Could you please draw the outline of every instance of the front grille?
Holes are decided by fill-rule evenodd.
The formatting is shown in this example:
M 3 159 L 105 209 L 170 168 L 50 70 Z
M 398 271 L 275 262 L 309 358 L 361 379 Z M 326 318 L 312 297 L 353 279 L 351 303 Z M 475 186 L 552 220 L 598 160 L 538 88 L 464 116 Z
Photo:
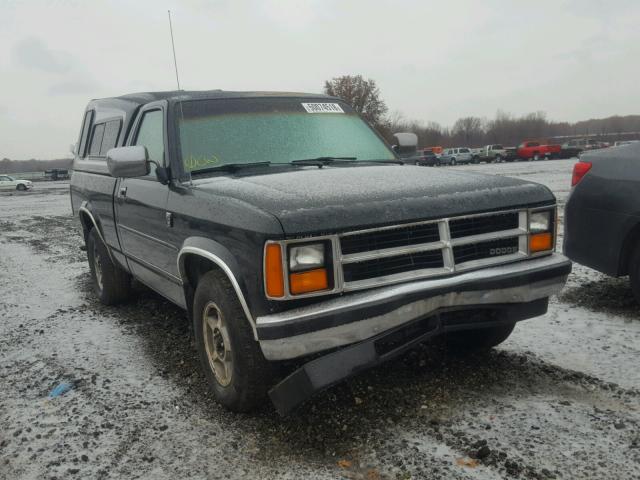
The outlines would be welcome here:
M 343 234 L 339 236 L 341 254 L 342 274 L 345 290 L 352 290 L 412 279 L 448 274 L 477 266 L 496 264 L 526 256 L 527 212 L 524 210 L 483 214 L 424 222 Z
M 361 262 L 346 264 L 343 267 L 343 277 L 346 282 L 356 281 L 417 270 L 428 269 L 443 269 L 443 257 L 440 250 L 435 251 L 419 252 L 411 254 L 384 258 L 378 258 L 371 260 Z
M 348 254 L 413 245 L 432 242 L 439 240 L 438 223 L 428 223 L 378 231 L 351 235 L 341 238 L 341 244 L 342 254 Z

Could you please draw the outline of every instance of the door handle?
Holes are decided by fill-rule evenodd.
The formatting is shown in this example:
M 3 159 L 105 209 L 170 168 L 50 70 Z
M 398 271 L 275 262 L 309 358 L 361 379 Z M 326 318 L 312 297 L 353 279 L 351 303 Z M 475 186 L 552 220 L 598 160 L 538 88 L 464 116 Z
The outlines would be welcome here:
M 122 197 L 126 197 L 127 192 L 127 188 L 126 186 L 122 186 L 121 188 L 120 186 L 119 195 Z

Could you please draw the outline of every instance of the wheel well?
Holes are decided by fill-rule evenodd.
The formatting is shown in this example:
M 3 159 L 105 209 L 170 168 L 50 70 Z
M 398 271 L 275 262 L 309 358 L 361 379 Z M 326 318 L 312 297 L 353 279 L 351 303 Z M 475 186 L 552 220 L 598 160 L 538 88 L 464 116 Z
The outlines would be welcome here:
M 201 277 L 206 273 L 213 270 L 222 271 L 222 269 L 217 264 L 210 260 L 199 255 L 193 254 L 185 254 L 183 262 L 183 269 L 184 273 L 183 284 L 188 315 L 190 320 L 193 318 L 193 300 L 198 283 Z
M 88 238 L 88 236 L 90 232 L 93 227 L 93 223 L 89 216 L 86 212 L 82 211 L 81 211 L 79 215 L 83 231 L 83 235 L 85 243 L 86 245 Z
M 633 227 L 624 240 L 619 262 L 618 275 L 623 276 L 628 274 L 629 264 L 635 248 L 640 241 L 640 223 L 639 223 Z

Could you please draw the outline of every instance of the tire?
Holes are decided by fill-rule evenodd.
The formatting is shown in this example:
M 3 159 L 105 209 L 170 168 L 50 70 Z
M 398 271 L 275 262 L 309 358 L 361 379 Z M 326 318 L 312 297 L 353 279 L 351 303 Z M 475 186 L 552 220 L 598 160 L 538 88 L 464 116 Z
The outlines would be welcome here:
M 453 159 L 450 159 L 450 164 L 451 166 L 455 166 L 456 164 L 457 163 L 455 158 L 451 158 Z
M 26 186 L 23 184 L 19 184 L 16 186 L 16 190 L 20 191 L 24 191 L 26 190 Z
M 638 246 L 632 256 L 631 261 L 629 267 L 629 271 L 630 283 L 633 294 L 637 303 L 640 304 L 640 246 Z
M 496 155 L 494 158 L 494 162 L 496 163 L 500 163 L 502 162 L 502 158 L 501 155 Z
M 479 164 L 480 162 L 480 158 L 476 156 L 477 157 L 473 157 L 472 162 L 475 164 Z
M 486 351 L 498 345 L 506 340 L 511 334 L 515 327 L 515 323 L 508 323 L 496 326 L 471 330 L 465 330 L 457 332 L 453 332 L 446 335 L 445 340 L 449 348 L 461 354 L 473 353 L 481 351 Z
M 194 338 L 203 370 L 210 388 L 219 403 L 230 410 L 238 412 L 247 412 L 264 403 L 268 389 L 271 385 L 272 371 L 270 364 L 264 357 L 250 325 L 239 302 L 235 291 L 224 274 L 219 271 L 210 271 L 200 278 L 194 295 L 193 312 Z
M 539 161 L 540 159 L 540 157 L 538 153 L 537 153 L 533 155 L 532 160 L 535 161 Z
M 131 289 L 131 278 L 129 274 L 120 267 L 113 263 L 105 245 L 103 243 L 95 228 L 92 228 L 88 236 L 87 245 L 87 255 L 95 292 L 102 303 L 106 305 L 113 305 L 124 302 L 130 297 Z

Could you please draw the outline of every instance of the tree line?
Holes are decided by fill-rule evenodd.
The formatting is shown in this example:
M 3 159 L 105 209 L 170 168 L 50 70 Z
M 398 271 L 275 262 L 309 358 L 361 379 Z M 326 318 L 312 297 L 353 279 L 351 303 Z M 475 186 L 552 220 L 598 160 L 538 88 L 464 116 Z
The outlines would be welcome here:
M 474 147 L 500 143 L 506 146 L 515 146 L 527 139 L 534 139 L 559 143 L 563 143 L 569 139 L 584 136 L 593 136 L 596 140 L 611 141 L 626 139 L 640 139 L 640 115 L 616 116 L 600 119 L 592 119 L 573 123 L 552 121 L 548 120 L 545 113 L 540 111 L 517 117 L 501 110 L 491 119 L 471 116 L 458 119 L 450 128 L 433 121 L 410 120 L 398 113 L 387 115 L 388 109 L 374 80 L 370 79 L 365 80 L 361 75 L 352 76 L 348 75 L 325 81 L 324 92 L 341 98 L 351 105 L 389 142 L 393 143 L 393 132 L 412 132 L 418 135 L 419 146 L 441 146 L 445 147 L 462 146 Z
M 68 169 L 72 169 L 73 159 L 65 159 L 43 160 L 32 159 L 26 160 L 11 160 L 7 158 L 3 158 L 0 162 L 0 173 L 10 174 L 15 173 L 32 172 L 36 172 L 53 169 L 53 168 Z

